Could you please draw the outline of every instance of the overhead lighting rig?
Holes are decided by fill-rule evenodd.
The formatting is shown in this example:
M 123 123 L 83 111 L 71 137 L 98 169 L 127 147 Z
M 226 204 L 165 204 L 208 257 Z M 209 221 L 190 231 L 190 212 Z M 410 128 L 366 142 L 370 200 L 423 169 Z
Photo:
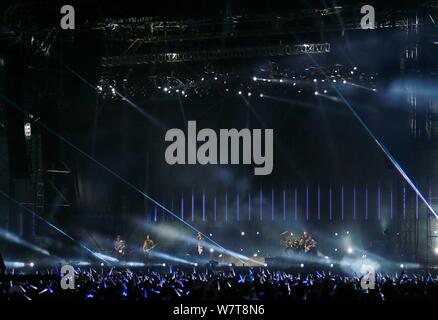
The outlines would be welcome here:
M 128 66 L 147 64 L 172 63 L 198 61 L 205 61 L 227 59 L 239 59 L 266 56 L 266 57 L 275 56 L 283 56 L 301 54 L 330 53 L 330 43 L 308 43 L 310 44 L 289 45 L 242 48 L 192 51 L 184 52 L 173 52 L 137 55 L 131 55 L 104 57 L 101 60 L 101 67 Z
M 271 68 L 261 67 L 254 71 L 247 70 L 243 72 L 227 72 L 216 70 L 212 67 L 195 76 L 181 73 L 177 75 L 146 75 L 142 72 L 132 74 L 128 77 L 124 74 L 107 74 L 102 77 L 97 87 L 97 91 L 103 98 L 118 99 L 119 97 L 115 94 L 116 90 L 128 97 L 154 97 L 159 98 L 180 96 L 184 98 L 193 97 L 206 97 L 218 94 L 239 94 L 248 97 L 264 97 L 268 95 L 282 96 L 293 93 L 300 94 L 305 92 L 327 94 L 333 91 L 332 85 L 354 88 L 363 88 L 372 91 L 376 91 L 376 83 L 377 73 L 367 73 L 362 71 L 357 67 L 348 67 L 338 64 L 328 66 L 322 69 L 308 67 L 298 71 L 294 71 L 276 68 L 274 73 L 270 62 Z M 328 75 L 328 80 L 324 75 Z

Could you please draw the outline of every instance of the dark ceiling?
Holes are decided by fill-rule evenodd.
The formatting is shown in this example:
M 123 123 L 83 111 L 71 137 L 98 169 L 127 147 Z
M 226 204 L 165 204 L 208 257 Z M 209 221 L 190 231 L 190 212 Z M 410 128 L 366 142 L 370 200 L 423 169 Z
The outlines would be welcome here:
M 358 10 L 362 5 L 369 4 L 373 5 L 377 11 L 384 10 L 395 10 L 417 8 L 426 5 L 438 5 L 436 1 L 408 0 L 386 1 L 330 0 L 314 0 L 310 1 L 298 0 L 289 1 L 271 0 L 217 0 L 213 1 L 201 0 L 190 0 L 180 1 L 174 0 L 146 1 L 135 1 L 131 0 L 119 1 L 95 0 L 73 0 L 67 2 L 75 7 L 79 24 L 88 20 L 101 20 L 107 18 L 144 16 L 151 17 L 174 18 L 190 18 L 234 16 L 243 15 L 276 14 L 281 15 L 294 14 L 307 11 L 312 12 L 317 9 L 331 8 L 337 6 L 342 6 L 344 11 L 353 10 Z M 58 24 L 61 6 L 66 4 L 66 1 L 52 0 L 2 0 L 0 4 L 0 11 L 2 15 L 3 24 L 7 21 L 24 21 L 25 24 L 29 23 L 40 26 L 45 26 L 53 24 Z

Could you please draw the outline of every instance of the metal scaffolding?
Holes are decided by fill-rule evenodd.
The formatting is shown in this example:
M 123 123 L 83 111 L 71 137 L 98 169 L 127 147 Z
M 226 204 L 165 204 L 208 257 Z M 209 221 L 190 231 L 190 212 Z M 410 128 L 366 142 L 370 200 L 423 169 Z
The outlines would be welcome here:
M 312 44 L 288 45 L 262 47 L 223 49 L 217 50 L 190 51 L 186 52 L 162 53 L 138 55 L 131 55 L 104 57 L 101 60 L 101 66 L 106 67 L 151 64 L 199 61 L 248 58 L 263 56 L 280 56 L 317 53 L 326 53 L 330 52 L 330 43 L 310 43 Z

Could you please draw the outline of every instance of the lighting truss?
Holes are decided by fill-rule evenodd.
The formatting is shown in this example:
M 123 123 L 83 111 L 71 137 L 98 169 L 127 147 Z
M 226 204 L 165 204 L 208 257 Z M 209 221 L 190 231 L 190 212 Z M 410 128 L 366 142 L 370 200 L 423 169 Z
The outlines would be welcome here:
M 366 72 L 356 67 L 343 66 L 339 64 L 329 65 L 320 68 L 304 67 L 292 70 L 287 66 L 277 65 L 275 72 L 269 67 L 261 66 L 257 68 L 240 69 L 239 71 L 221 68 L 210 63 L 207 71 L 201 64 L 197 67 L 193 66 L 189 70 L 177 70 L 173 67 L 166 71 L 163 69 L 157 74 L 146 73 L 140 69 L 136 71 L 124 68 L 102 74 L 96 88 L 100 96 L 104 99 L 118 99 L 116 90 L 123 92 L 130 97 L 173 97 L 177 96 L 184 97 L 195 96 L 202 97 L 211 96 L 216 94 L 227 95 L 241 91 L 247 94 L 251 92 L 257 96 L 263 95 L 280 96 L 293 94 L 298 95 L 303 91 L 313 93 L 318 89 L 321 94 L 332 91 L 332 83 L 336 83 L 347 88 L 360 88 L 376 92 L 376 80 L 379 74 Z M 322 75 L 321 70 L 328 76 L 329 80 Z M 275 64 L 270 60 L 268 64 Z
M 172 63 L 213 60 L 232 59 L 257 57 L 262 56 L 266 57 L 275 56 L 282 56 L 302 54 L 321 53 L 330 53 L 330 43 L 309 43 L 311 44 L 288 45 L 263 47 L 241 48 L 225 49 L 202 51 L 194 51 L 137 55 L 131 55 L 104 57 L 101 60 L 101 66 L 106 67 L 151 64 Z

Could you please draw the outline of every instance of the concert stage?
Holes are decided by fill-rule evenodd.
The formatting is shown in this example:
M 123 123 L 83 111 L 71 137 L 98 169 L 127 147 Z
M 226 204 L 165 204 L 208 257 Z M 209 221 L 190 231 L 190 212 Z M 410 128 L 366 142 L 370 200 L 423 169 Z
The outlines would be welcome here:
M 358 300 L 391 298 L 435 296 L 436 276 L 418 277 L 438 267 L 438 62 L 436 29 L 437 7 L 429 2 L 377 3 L 364 4 L 359 1 L 271 1 L 263 3 L 227 0 L 173 3 L 153 2 L 144 8 L 128 0 L 121 3 L 78 1 L 62 6 L 56 1 L 2 1 L 0 8 L 0 68 L 0 299 L 51 300 L 56 296 L 80 300 L 148 300 L 185 301 L 202 297 L 258 300 L 279 298 L 295 300 L 353 296 Z M 415 293 L 416 281 L 429 290 Z

